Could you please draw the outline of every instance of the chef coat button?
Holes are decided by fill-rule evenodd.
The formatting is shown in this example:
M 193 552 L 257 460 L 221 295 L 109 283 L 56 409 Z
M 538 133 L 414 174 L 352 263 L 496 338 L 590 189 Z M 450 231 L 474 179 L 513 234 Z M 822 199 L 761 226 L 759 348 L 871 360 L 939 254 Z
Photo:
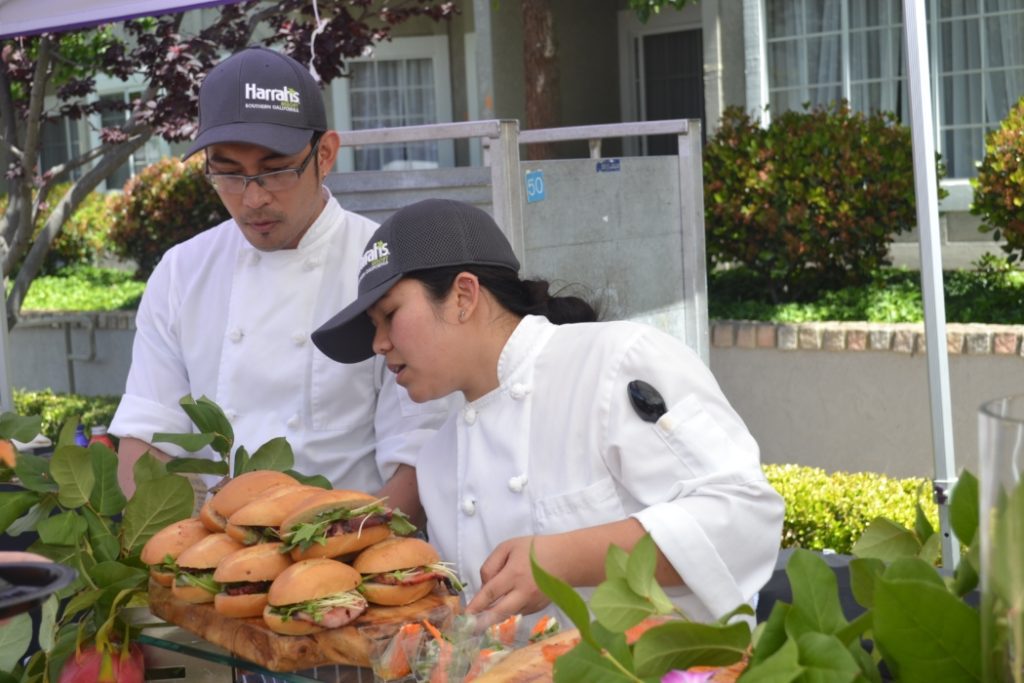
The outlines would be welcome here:
M 476 511 L 476 503 L 474 499 L 468 497 L 463 500 L 461 507 L 464 514 L 468 516 L 473 516 Z
M 229 339 L 234 342 L 240 342 L 244 335 L 242 328 L 233 328 L 229 333 Z
M 310 271 L 316 268 L 320 265 L 320 259 L 316 257 L 310 257 L 305 261 L 303 266 L 305 270 Z
M 474 424 L 477 418 L 477 411 L 471 407 L 467 407 L 464 411 L 463 416 L 466 423 L 470 425 Z
M 520 400 L 526 397 L 530 390 L 527 386 L 521 383 L 515 383 L 510 387 L 509 394 L 513 399 Z
M 257 252 L 253 252 L 250 257 L 250 261 L 251 265 L 257 265 L 261 259 L 261 255 Z
M 226 409 L 224 412 L 229 422 L 233 422 L 237 419 L 238 415 L 237 411 L 230 409 Z
M 524 473 L 524 475 L 515 476 L 509 479 L 508 483 L 508 487 L 512 492 L 521 493 L 524 489 L 527 483 L 527 477 Z
M 298 427 L 300 423 L 300 419 L 298 415 L 294 415 L 288 419 L 286 423 L 289 428 L 294 429 Z
M 292 334 L 291 338 L 293 342 L 296 346 L 301 346 L 305 344 L 307 337 L 306 333 L 300 332 L 296 332 Z

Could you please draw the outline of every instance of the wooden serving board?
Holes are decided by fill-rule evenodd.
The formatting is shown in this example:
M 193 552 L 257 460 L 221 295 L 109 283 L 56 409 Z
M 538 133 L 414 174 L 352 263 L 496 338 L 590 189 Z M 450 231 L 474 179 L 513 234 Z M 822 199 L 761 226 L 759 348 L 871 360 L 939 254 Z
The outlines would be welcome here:
M 328 664 L 339 664 L 369 667 L 368 642 L 359 632 L 358 627 L 396 625 L 430 617 L 434 622 L 445 614 L 454 615 L 461 610 L 459 597 L 449 595 L 439 587 L 435 593 L 408 605 L 396 607 L 372 606 L 351 625 L 304 636 L 291 636 L 278 634 L 268 629 L 261 618 L 239 619 L 223 616 L 215 610 L 212 603 L 192 604 L 174 597 L 170 589 L 149 580 L 150 611 L 155 615 L 193 633 L 241 658 L 273 671 L 295 671 Z

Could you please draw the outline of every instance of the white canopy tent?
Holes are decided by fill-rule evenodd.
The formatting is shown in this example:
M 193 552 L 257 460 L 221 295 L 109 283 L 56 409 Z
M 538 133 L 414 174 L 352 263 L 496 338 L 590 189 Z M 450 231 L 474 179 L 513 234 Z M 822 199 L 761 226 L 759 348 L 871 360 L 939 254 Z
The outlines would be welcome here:
M 934 479 L 939 499 L 942 503 L 954 481 L 955 463 L 954 459 L 938 213 L 938 193 L 934 159 L 934 129 L 924 0 L 903 0 L 904 35 L 908 62 L 907 67 L 921 259 L 935 474 Z M 38 0 L 0 0 L 0 38 L 81 27 L 135 17 L 230 3 L 238 0 L 47 0 L 44 10 Z M 9 361 L 6 316 L 0 316 L 0 402 L 5 410 L 12 406 L 8 367 Z M 947 506 L 939 505 L 942 537 L 944 557 L 954 565 L 959 553 L 950 529 Z

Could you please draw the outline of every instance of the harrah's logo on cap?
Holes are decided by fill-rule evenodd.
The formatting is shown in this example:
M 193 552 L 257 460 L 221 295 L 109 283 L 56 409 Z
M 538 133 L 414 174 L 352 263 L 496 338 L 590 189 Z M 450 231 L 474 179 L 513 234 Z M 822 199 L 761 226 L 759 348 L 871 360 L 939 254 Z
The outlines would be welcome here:
M 245 109 L 270 109 L 298 113 L 300 108 L 300 96 L 296 89 L 286 86 L 279 88 L 263 88 L 254 83 L 248 82 L 244 85 Z
M 390 253 L 387 242 L 378 239 L 370 248 L 365 251 L 360 260 L 359 269 L 359 276 L 360 282 L 367 275 L 375 270 L 388 264 Z

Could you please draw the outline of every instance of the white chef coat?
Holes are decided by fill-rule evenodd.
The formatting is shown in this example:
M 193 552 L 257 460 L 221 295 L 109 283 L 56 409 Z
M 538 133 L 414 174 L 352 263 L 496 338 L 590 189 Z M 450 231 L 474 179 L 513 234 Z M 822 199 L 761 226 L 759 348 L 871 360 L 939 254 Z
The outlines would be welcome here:
M 318 351 L 309 334 L 357 296 L 358 259 L 377 224 L 343 209 L 325 188 L 326 206 L 296 248 L 263 253 L 250 245 L 232 219 L 168 250 L 152 274 L 137 313 L 133 355 L 125 393 L 110 427 L 111 433 L 152 443 L 154 432 L 189 433 L 195 428 L 178 404 L 183 395 L 211 398 L 222 408 L 232 424 L 236 448 L 243 445 L 250 454 L 269 439 L 285 436 L 295 453 L 295 469 L 306 475 L 323 474 L 335 486 L 375 492 L 401 463 L 415 465 L 417 449 L 447 415 L 448 401 L 415 404 L 395 382 L 380 356 L 352 365 L 336 363 Z M 186 454 L 180 448 L 165 442 L 153 444 L 172 455 Z
M 627 322 L 554 325 L 544 317 L 526 316 L 503 348 L 497 367 L 500 387 L 453 413 L 420 453 L 418 471 L 419 495 L 428 515 L 428 537 L 467 582 L 467 601 L 482 587 L 478 570 L 497 544 L 511 537 L 560 533 L 633 517 L 640 521 L 686 584 L 666 591 L 691 619 L 710 621 L 749 601 L 771 575 L 780 546 L 784 501 L 767 482 L 760 467 L 758 446 L 721 391 L 707 367 L 681 341 L 648 326 Z M 655 424 L 641 420 L 629 403 L 626 384 L 636 378 L 648 382 L 663 394 L 669 411 Z

